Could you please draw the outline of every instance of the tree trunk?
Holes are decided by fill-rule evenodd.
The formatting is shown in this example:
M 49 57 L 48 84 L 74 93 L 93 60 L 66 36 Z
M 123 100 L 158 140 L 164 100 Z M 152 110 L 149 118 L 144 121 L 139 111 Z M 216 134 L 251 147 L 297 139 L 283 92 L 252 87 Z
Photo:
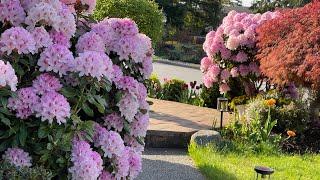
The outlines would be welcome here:
M 245 92 L 247 96 L 252 97 L 252 96 L 256 95 L 257 91 L 254 83 L 249 80 L 244 80 L 243 83 L 243 87 L 244 85 Z

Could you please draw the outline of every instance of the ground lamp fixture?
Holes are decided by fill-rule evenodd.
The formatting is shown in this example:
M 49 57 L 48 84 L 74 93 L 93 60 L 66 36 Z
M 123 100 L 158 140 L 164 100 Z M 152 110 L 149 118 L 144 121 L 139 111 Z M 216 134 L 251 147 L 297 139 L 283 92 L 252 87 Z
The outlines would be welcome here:
M 222 130 L 223 120 L 223 112 L 228 112 L 228 99 L 223 97 L 219 97 L 218 99 L 217 97 L 217 110 L 220 111 L 221 115 L 220 122 L 220 127 Z
M 256 166 L 254 169 L 257 174 L 256 177 L 256 179 L 259 179 L 259 175 L 261 175 L 261 179 L 263 179 L 267 177 L 267 175 L 269 180 L 272 173 L 273 175 L 274 171 L 272 168 L 260 166 Z

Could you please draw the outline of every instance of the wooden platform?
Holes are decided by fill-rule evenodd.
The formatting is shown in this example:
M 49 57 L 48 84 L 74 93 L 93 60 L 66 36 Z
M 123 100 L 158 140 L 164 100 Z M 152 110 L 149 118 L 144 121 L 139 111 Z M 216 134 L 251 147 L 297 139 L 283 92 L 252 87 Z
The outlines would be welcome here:
M 211 129 L 215 126 L 216 127 L 220 127 L 220 112 L 214 109 L 207 108 L 194 106 L 170 101 L 159 100 L 155 99 L 148 99 L 154 103 L 150 108 L 150 122 L 147 134 L 146 141 L 146 147 L 165 147 L 184 148 L 188 145 L 191 135 L 199 130 L 204 129 Z M 224 113 L 224 126 L 228 121 L 229 117 L 229 113 Z

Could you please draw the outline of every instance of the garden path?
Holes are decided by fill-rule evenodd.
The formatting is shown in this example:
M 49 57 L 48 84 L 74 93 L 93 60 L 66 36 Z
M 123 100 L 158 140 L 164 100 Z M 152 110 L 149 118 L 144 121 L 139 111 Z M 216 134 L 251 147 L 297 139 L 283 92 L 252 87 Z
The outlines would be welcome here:
M 201 174 L 195 167 L 190 157 L 187 155 L 186 150 L 180 149 L 165 149 L 153 148 L 151 149 L 146 149 L 143 155 L 143 172 L 138 176 L 137 180 L 204 180 L 205 178 Z
M 200 69 L 193 68 L 189 67 L 185 67 L 178 65 L 164 63 L 158 62 L 154 62 L 153 65 L 154 70 L 153 73 L 154 73 L 158 76 L 162 83 L 165 77 L 166 78 L 171 79 L 176 78 L 182 80 L 183 80 L 187 83 L 191 82 L 192 81 L 197 81 L 198 83 L 202 82 L 202 74 L 200 70 Z
M 148 130 L 168 131 L 185 132 L 192 132 L 205 129 L 211 129 L 215 123 L 215 127 L 220 127 L 220 112 L 215 109 L 195 106 L 176 102 L 154 99 L 151 98 L 148 100 L 154 102 L 150 107 L 150 122 Z M 224 113 L 224 126 L 227 122 L 229 117 L 229 113 Z
M 176 102 L 154 99 L 148 99 L 154 103 L 150 107 L 150 122 L 147 133 L 146 142 L 146 147 L 177 148 L 186 148 L 189 142 L 191 135 L 199 130 L 206 130 L 211 129 L 214 127 L 220 127 L 220 112 L 214 109 L 190 105 Z M 229 117 L 229 113 L 224 113 L 224 126 L 228 121 Z

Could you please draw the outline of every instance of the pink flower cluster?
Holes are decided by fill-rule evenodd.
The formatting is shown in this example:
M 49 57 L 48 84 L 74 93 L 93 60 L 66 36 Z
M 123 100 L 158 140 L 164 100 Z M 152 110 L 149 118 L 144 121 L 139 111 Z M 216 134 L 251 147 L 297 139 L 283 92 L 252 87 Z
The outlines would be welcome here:
M 18 90 L 17 93 L 17 97 L 12 97 L 8 99 L 8 108 L 14 111 L 16 111 L 16 117 L 23 119 L 26 119 L 34 113 L 34 108 L 39 102 L 39 98 L 36 93 L 34 89 L 35 88 L 29 87 L 27 88 L 23 88 Z
M 66 123 L 68 117 L 69 119 L 71 115 L 70 111 L 71 109 L 69 104 L 66 98 L 62 95 L 56 92 L 52 91 L 46 93 L 41 97 L 40 102 L 40 103 L 35 106 L 35 109 L 36 117 L 41 117 L 42 122 L 43 121 L 47 120 L 50 124 L 52 123 L 54 118 L 55 118 L 58 124 L 65 123 Z
M 31 34 L 26 29 L 19 27 L 12 27 L 1 34 L 0 41 L 1 48 L 0 50 L 7 53 L 7 55 L 10 55 L 13 51 L 18 53 L 19 54 L 23 54 L 34 53 L 36 49 L 36 43 Z
M 86 51 L 78 55 L 80 56 L 76 58 L 75 61 L 74 71 L 79 72 L 80 77 L 84 75 L 93 77 L 98 79 L 99 80 L 104 77 L 110 81 L 112 81 L 111 80 L 113 76 L 112 71 L 113 73 L 113 66 L 112 62 L 108 56 L 105 53 L 93 51 Z
M 84 34 L 80 37 L 76 45 L 77 52 L 80 53 L 84 52 L 85 51 L 91 51 L 104 52 L 105 50 L 105 45 L 100 36 L 94 32 L 92 31 Z
M 113 113 L 108 115 L 103 118 L 105 123 L 104 124 L 109 130 L 113 128 L 114 129 L 119 132 L 121 132 L 123 128 L 124 124 L 124 120 L 121 116 L 116 113 Z
M 142 169 L 141 153 L 144 149 L 143 139 L 146 135 L 149 119 L 147 97 L 147 90 L 143 82 L 150 76 L 153 69 L 152 64 L 153 51 L 151 39 L 145 35 L 140 33 L 136 23 L 130 19 L 107 18 L 96 24 L 89 23 L 78 14 L 92 14 L 97 0 L 0 0 L 0 20 L 4 25 L 0 34 L 0 60 L 0 77 L 0 88 L 10 87 L 12 91 L 17 91 L 16 95 L 8 98 L 8 107 L 22 123 L 28 123 L 25 119 L 44 121 L 50 124 L 54 122 L 70 127 L 72 123 L 70 119 L 71 115 L 79 116 L 81 121 L 85 121 L 82 108 L 75 103 L 81 99 L 78 94 L 73 97 L 67 96 L 69 86 L 77 88 L 87 80 L 85 85 L 84 94 L 92 95 L 93 99 L 106 107 L 105 112 L 94 110 L 94 119 L 102 124 L 95 124 L 95 131 L 92 145 L 80 138 L 73 141 L 71 157 L 72 165 L 69 169 L 72 179 L 88 180 L 93 179 L 134 179 Z M 19 167 L 31 166 L 31 158 L 23 150 L 16 148 L 9 148 L 3 156 L 5 160 Z M 96 105 L 88 99 L 84 100 L 90 102 L 90 107 Z M 118 99 L 113 97 L 122 94 Z M 41 74 L 35 78 L 30 80 L 37 74 Z M 23 71 L 14 69 L 20 67 Z M 74 134 L 86 133 L 81 131 Z M 19 83 L 15 71 L 19 76 Z M 92 146 L 98 151 L 93 151 Z M 65 98 L 60 92 L 66 95 Z M 229 76 L 225 74 L 225 79 Z
M 34 115 L 37 117 L 41 117 L 42 121 L 48 120 L 50 124 L 52 123 L 54 118 L 55 118 L 58 124 L 66 123 L 66 119 L 70 117 L 70 112 L 71 108 L 66 98 L 62 95 L 56 92 L 60 90 L 62 86 L 57 78 L 46 73 L 37 77 L 33 82 L 32 87 L 23 88 L 18 90 L 17 97 L 13 97 L 9 98 L 8 103 L 8 108 L 13 111 L 16 111 L 16 117 L 23 119 L 27 119 L 29 116 Z
M 101 147 L 101 148 L 104 152 L 104 157 L 107 157 L 111 158 L 114 156 L 120 156 L 124 149 L 124 143 L 121 137 L 117 132 L 113 131 L 108 131 L 103 127 L 99 126 L 101 125 L 96 124 L 95 127 L 95 138 L 94 136 L 95 146 L 97 147 Z
M 27 11 L 27 16 L 24 23 L 28 25 L 28 29 L 34 29 L 38 23 L 44 26 L 48 26 L 52 27 L 55 31 L 60 32 L 61 32 L 66 36 L 69 38 L 73 36 L 76 30 L 76 24 L 74 16 L 70 10 L 68 9 L 66 5 L 62 3 L 58 0 L 52 0 L 48 1 L 44 1 L 34 2 L 34 4 L 29 5 L 28 4 L 29 8 Z
M 24 22 L 26 15 L 23 8 L 22 7 L 19 0 L 1 0 L 0 5 L 0 21 L 3 22 L 10 22 L 12 25 L 17 26 Z
M 46 48 L 52 45 L 52 40 L 49 34 L 42 25 L 41 27 L 36 27 L 31 33 L 34 39 L 36 44 L 35 45 L 35 46 L 37 50 L 44 47 Z
M 59 79 L 47 73 L 46 73 L 39 75 L 33 82 L 33 87 L 37 94 L 42 95 L 48 92 L 53 91 L 58 91 L 62 88 L 62 84 L 60 83 Z
M 71 161 L 73 162 L 73 166 L 69 168 L 69 172 L 71 173 L 72 177 L 73 180 L 97 180 L 100 175 L 103 169 L 103 161 L 101 158 L 100 154 L 96 152 L 91 149 L 90 144 L 84 141 L 78 141 L 74 140 L 73 143 L 72 148 Z
M 118 106 L 122 116 L 125 117 L 128 122 L 132 122 L 135 116 L 138 111 L 139 107 L 139 103 L 137 97 L 134 95 L 128 92 L 124 92 L 124 93 L 121 99 L 117 104 L 117 106 Z
M 4 153 L 2 157 L 3 159 L 4 160 L 15 166 L 19 168 L 24 167 L 28 167 L 32 166 L 31 162 L 31 158 L 28 153 L 19 148 L 8 148 Z
M 16 75 L 14 70 L 9 62 L 5 63 L 4 61 L 0 60 L 0 88 L 3 87 L 8 86 L 10 87 L 12 91 L 16 91 L 17 88 L 16 88 L 18 81 L 18 79 Z
M 215 83 L 220 83 L 220 93 L 227 93 L 230 89 L 228 82 L 229 78 L 231 77 L 235 78 L 240 76 L 246 78 L 250 78 L 251 76 L 258 77 L 260 76 L 259 66 L 253 60 L 256 50 L 256 27 L 268 20 L 275 18 L 279 15 L 277 12 L 267 12 L 263 14 L 257 14 L 239 13 L 232 11 L 223 19 L 223 23 L 218 27 L 216 31 L 212 31 L 207 34 L 206 39 L 202 47 L 208 56 L 201 60 L 201 70 L 204 74 L 203 77 L 203 81 L 206 87 L 211 87 Z
M 129 146 L 125 146 L 124 143 L 119 134 L 113 131 L 108 131 L 103 127 L 97 124 L 95 126 L 95 131 L 94 142 L 96 147 L 100 147 L 104 152 L 104 156 L 112 159 L 112 164 L 114 164 L 115 168 L 112 173 L 112 174 L 107 171 L 102 172 L 99 179 L 112 179 L 114 178 L 119 179 L 124 178 L 128 176 L 132 179 L 135 178 L 142 169 L 141 151 L 137 151 L 137 149 Z
M 68 74 L 66 73 L 72 71 L 73 71 L 74 58 L 72 53 L 66 46 L 55 44 L 53 44 L 53 45 L 47 48 L 40 54 L 40 58 L 38 61 L 38 66 L 40 67 L 39 71 L 45 71 L 49 72 L 52 71 L 59 74 L 60 76 Z
M 142 71 L 147 77 L 151 75 L 152 69 L 152 59 L 153 51 L 151 41 L 148 37 L 142 34 L 139 34 L 138 27 L 132 20 L 128 19 L 111 18 L 109 19 L 105 19 L 97 24 L 93 26 L 92 30 L 100 36 L 104 42 L 107 52 L 113 52 L 120 56 L 120 60 L 129 60 L 130 58 L 136 63 L 142 63 L 142 68 L 141 66 Z
M 147 114 L 138 113 L 135 117 L 135 118 L 132 123 L 131 128 L 130 135 L 134 137 L 145 137 L 146 135 L 147 130 L 149 122 L 149 115 Z

